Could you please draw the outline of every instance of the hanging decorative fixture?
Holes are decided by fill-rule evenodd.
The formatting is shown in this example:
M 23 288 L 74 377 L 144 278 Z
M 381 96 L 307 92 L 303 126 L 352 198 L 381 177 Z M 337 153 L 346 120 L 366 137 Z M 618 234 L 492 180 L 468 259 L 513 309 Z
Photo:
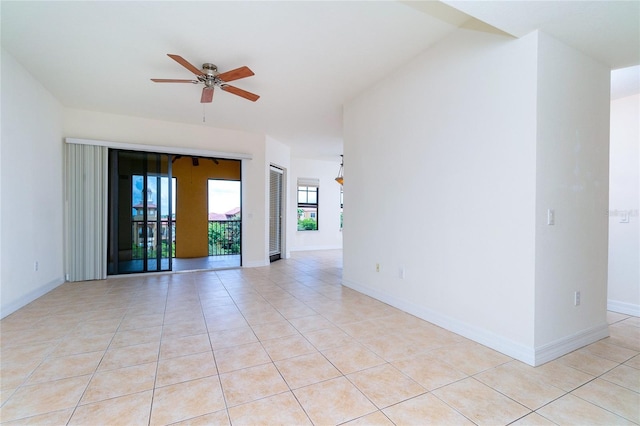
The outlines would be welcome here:
M 344 182 L 343 175 L 343 155 L 341 155 L 341 163 L 338 175 L 335 179 L 340 185 L 343 185 L 343 180 Z

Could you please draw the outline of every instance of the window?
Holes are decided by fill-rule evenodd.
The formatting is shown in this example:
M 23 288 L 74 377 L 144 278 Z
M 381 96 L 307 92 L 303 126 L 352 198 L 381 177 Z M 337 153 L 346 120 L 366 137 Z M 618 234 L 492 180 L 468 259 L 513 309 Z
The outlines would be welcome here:
M 318 204 L 319 194 L 318 179 L 298 178 L 298 191 L 297 195 L 298 205 L 298 225 L 297 227 L 298 231 L 317 230 L 318 228 Z

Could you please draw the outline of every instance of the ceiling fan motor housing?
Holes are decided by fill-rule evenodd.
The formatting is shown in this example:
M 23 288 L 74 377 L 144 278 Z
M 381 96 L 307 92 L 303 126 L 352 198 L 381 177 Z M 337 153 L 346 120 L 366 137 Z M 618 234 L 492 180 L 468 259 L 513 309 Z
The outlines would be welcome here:
M 219 73 L 217 70 L 217 66 L 213 64 L 209 63 L 204 63 L 202 67 L 205 74 L 202 79 L 202 80 L 206 87 L 213 87 L 221 83 L 218 78 Z
M 219 74 L 217 71 L 217 66 L 213 64 L 209 63 L 204 63 L 203 65 L 203 69 L 207 75 L 214 76 L 218 75 Z

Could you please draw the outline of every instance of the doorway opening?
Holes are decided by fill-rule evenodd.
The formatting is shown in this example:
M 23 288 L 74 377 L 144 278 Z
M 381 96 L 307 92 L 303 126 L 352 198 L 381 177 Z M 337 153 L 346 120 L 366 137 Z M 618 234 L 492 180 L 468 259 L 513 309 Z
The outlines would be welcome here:
M 227 267 L 240 266 L 241 244 L 241 186 L 240 181 L 209 179 L 207 191 L 208 195 L 208 256 L 219 265 L 223 265 Z
M 202 157 L 120 150 L 110 150 L 109 161 L 109 228 L 107 270 L 109 275 L 153 272 L 232 268 L 241 266 L 241 161 Z M 233 188 L 235 206 L 221 213 L 235 213 L 226 219 L 224 224 L 211 223 L 207 214 L 211 197 L 209 181 L 222 182 Z M 219 189 L 213 192 L 213 200 L 219 200 L 223 192 Z

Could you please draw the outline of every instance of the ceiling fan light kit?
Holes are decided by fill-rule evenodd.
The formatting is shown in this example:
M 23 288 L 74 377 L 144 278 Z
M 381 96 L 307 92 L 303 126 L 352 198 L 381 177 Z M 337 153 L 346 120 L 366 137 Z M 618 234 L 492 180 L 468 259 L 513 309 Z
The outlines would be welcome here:
M 252 76 L 255 74 L 249 68 L 245 66 L 229 71 L 223 73 L 219 73 L 216 65 L 209 63 L 204 63 L 201 70 L 196 67 L 177 54 L 168 54 L 168 56 L 190 71 L 196 76 L 196 80 L 178 79 L 150 79 L 154 82 L 159 83 L 182 83 L 205 84 L 201 96 L 201 103 L 211 103 L 213 99 L 214 88 L 218 87 L 222 90 L 244 98 L 254 102 L 258 100 L 260 96 L 228 84 L 228 82 Z

